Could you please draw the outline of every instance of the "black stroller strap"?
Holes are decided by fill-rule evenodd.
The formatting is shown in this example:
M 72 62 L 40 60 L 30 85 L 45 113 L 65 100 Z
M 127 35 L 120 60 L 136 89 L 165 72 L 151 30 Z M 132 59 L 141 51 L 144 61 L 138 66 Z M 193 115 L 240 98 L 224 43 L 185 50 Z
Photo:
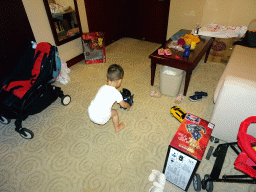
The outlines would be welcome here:
M 40 54 L 41 52 L 42 51 L 38 51 L 34 57 L 33 60 L 33 65 Z
M 24 86 L 20 85 L 17 85 L 19 86 L 14 86 L 16 87 L 11 88 L 9 92 L 12 93 L 14 92 L 14 90 L 18 89 Z

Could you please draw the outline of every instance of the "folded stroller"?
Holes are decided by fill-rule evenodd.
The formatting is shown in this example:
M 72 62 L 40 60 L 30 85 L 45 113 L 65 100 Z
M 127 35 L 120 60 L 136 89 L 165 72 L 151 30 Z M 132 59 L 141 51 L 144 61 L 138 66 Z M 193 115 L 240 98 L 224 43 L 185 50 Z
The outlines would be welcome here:
M 62 90 L 58 87 L 51 84 L 56 80 L 56 76 L 60 71 L 60 67 L 56 67 L 60 60 L 58 57 L 57 47 L 51 45 L 45 42 L 42 42 L 37 45 L 35 50 L 30 43 L 13 72 L 2 79 L 0 83 L 0 122 L 4 124 L 10 123 L 11 119 L 15 119 L 15 130 L 24 138 L 31 139 L 35 136 L 32 131 L 22 127 L 22 121 L 26 119 L 29 116 L 41 112 L 54 102 L 60 96 L 62 105 L 68 105 L 72 98 L 68 95 L 64 95 Z
M 201 182 L 199 173 L 194 175 L 193 181 L 194 189 L 197 191 L 204 189 L 209 192 L 213 191 L 213 182 L 224 182 L 239 183 L 256 184 L 256 143 L 256 139 L 250 135 L 247 134 L 247 129 L 251 123 L 256 123 L 256 116 L 253 116 L 246 119 L 241 123 L 238 134 L 237 138 L 237 142 L 219 144 L 213 154 L 214 157 L 216 157 L 215 163 L 212 170 L 211 174 L 206 174 Z M 246 174 L 240 175 L 223 175 L 221 179 L 219 178 L 223 164 L 224 164 L 226 154 L 229 147 L 231 147 L 238 156 L 234 162 L 235 168 Z

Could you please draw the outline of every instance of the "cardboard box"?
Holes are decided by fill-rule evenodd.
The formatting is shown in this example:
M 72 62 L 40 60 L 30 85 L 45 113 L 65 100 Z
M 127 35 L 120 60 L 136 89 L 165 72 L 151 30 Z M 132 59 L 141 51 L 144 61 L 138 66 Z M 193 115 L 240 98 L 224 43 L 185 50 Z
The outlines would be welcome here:
M 207 121 L 189 113 L 187 113 L 184 119 L 172 140 L 170 144 L 170 145 L 183 152 L 201 161 L 203 157 L 205 151 L 209 140 L 211 135 L 214 124 L 211 123 Z
M 202 159 L 211 135 L 214 126 L 213 124 L 194 115 L 187 113 L 184 119 L 171 142 L 168 149 L 164 167 L 163 172 L 165 175 L 167 180 L 182 189 L 187 191 L 195 173 Z
M 208 56 L 208 61 L 213 62 L 221 63 L 225 64 L 228 63 L 230 57 L 232 53 L 234 47 L 233 44 L 236 40 L 237 41 L 241 39 L 236 37 L 234 38 L 215 38 L 215 41 L 214 41 L 210 51 L 209 58 Z

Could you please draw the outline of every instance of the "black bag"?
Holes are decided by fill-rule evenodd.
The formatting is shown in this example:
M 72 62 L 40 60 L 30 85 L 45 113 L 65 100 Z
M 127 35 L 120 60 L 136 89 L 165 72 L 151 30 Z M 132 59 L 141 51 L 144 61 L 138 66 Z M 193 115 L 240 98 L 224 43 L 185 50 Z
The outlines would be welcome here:
M 242 39 L 239 41 L 234 42 L 233 45 L 240 45 L 248 47 L 256 47 L 256 31 L 248 31 L 247 29 L 247 31 Z

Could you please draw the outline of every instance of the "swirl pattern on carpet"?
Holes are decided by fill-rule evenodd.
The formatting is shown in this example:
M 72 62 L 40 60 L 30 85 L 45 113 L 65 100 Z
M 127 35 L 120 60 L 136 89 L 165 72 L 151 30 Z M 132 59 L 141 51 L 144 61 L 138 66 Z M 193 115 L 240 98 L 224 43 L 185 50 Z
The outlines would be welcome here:
M 23 126 L 33 131 L 36 136 L 29 141 L 21 137 L 15 130 L 14 119 L 9 125 L 0 124 L 0 191 L 51 192 L 146 192 L 153 184 L 147 180 L 149 175 L 153 169 L 163 171 L 168 146 L 181 123 L 170 115 L 170 108 L 175 105 L 175 97 L 162 96 L 158 98 L 149 96 L 151 90 L 160 91 L 160 73 L 161 65 L 157 65 L 154 86 L 150 85 L 151 72 L 150 68 L 151 62 L 148 56 L 160 46 L 160 44 L 129 38 L 123 38 L 106 47 L 106 63 L 87 65 L 82 61 L 71 67 L 70 81 L 66 86 L 56 82 L 55 85 L 61 87 L 64 93 L 71 96 L 71 104 L 63 106 L 59 98 L 51 105 L 40 113 L 30 116 L 23 122 Z M 114 63 L 121 65 L 124 69 L 125 76 L 119 89 L 128 88 L 134 95 L 134 104 L 129 111 L 121 109 L 117 103 L 113 106 L 118 112 L 120 119 L 126 125 L 124 129 L 116 133 L 111 119 L 102 127 L 89 120 L 87 109 L 99 88 L 106 83 L 106 73 L 109 66 Z M 214 90 L 221 75 L 225 68 L 224 64 L 208 62 L 204 63 L 202 59 L 193 72 L 186 97 L 178 106 L 184 110 L 209 121 L 214 107 L 213 100 Z M 255 186 L 247 184 L 231 184 L 215 183 L 213 191 L 255 191 Z M 240 172 L 234 169 L 233 163 L 237 155 L 228 152 L 225 165 L 223 167 L 223 173 L 239 174 Z M 210 174 L 215 158 L 211 157 L 208 161 L 204 157 L 197 171 L 203 178 L 203 174 Z M 195 91 L 206 91 L 209 96 L 197 102 L 190 102 L 188 96 L 193 95 Z M 167 181 L 165 191 L 180 192 L 184 191 Z M 211 146 L 217 147 L 217 144 L 209 143 L 206 150 Z M 187 191 L 194 191 L 192 184 Z M 184 79 L 181 88 L 181 93 L 184 86 Z

